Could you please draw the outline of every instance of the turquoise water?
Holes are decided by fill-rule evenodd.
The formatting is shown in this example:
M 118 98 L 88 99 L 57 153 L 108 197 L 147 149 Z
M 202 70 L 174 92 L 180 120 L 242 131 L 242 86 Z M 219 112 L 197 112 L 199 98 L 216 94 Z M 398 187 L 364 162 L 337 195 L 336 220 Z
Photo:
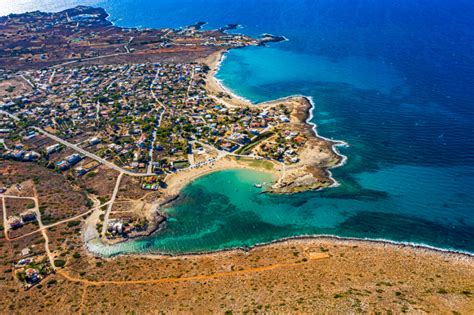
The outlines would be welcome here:
M 218 27 L 228 23 L 242 23 L 245 34 L 256 35 L 267 32 L 286 36 L 290 41 L 262 47 L 233 50 L 227 56 L 217 76 L 233 91 L 255 102 L 296 94 L 311 96 L 315 103 L 314 121 L 321 135 L 347 142 L 350 146 L 340 151 L 349 157 L 347 164 L 332 171 L 341 186 L 320 192 L 310 192 L 289 196 L 275 196 L 261 193 L 252 186 L 256 176 L 265 176 L 244 171 L 228 171 L 213 174 L 195 181 L 183 191 L 183 199 L 168 210 L 171 218 L 166 229 L 149 238 L 106 248 L 94 247 L 105 254 L 159 251 L 177 253 L 213 250 L 238 246 L 248 246 L 290 236 L 328 234 L 341 236 L 390 240 L 425 244 L 441 248 L 474 252 L 474 109 L 472 88 L 474 81 L 474 3 L 470 1 L 410 1 L 332 0 L 310 1 L 268 0 L 226 1 L 183 0 L 137 1 L 124 0 L 84 2 L 69 0 L 64 2 L 28 1 L 0 6 L 0 12 L 5 13 L 36 9 L 59 10 L 78 3 L 100 5 L 107 9 L 113 22 L 121 26 L 175 27 L 203 20 L 210 22 L 206 27 Z
M 310 235 L 331 235 L 366 238 L 385 239 L 403 242 L 423 243 L 444 248 L 471 248 L 471 230 L 458 229 L 461 221 L 463 225 L 473 226 L 472 215 L 460 216 L 454 219 L 447 215 L 452 211 L 461 208 L 466 201 L 472 202 L 472 197 L 463 197 L 451 192 L 446 192 L 436 198 L 426 199 L 425 192 L 433 196 L 438 193 L 437 184 L 447 171 L 458 177 L 465 170 L 453 168 L 440 170 L 435 169 L 407 167 L 387 168 L 382 172 L 360 174 L 356 180 L 368 191 L 361 195 L 357 190 L 357 197 L 352 196 L 353 192 L 342 187 L 321 193 L 306 193 L 290 196 L 262 194 L 260 189 L 254 188 L 254 183 L 271 181 L 271 177 L 264 173 L 245 170 L 231 170 L 214 173 L 197 180 L 183 190 L 183 198 L 175 205 L 167 210 L 170 219 L 165 229 L 146 239 L 110 246 L 92 244 L 91 249 L 104 255 L 135 252 L 135 253 L 160 252 L 177 253 L 206 251 L 253 245 L 293 236 Z M 416 189 L 420 173 L 426 180 L 423 193 Z M 423 207 L 413 211 L 413 201 L 422 200 Z M 371 189 L 377 189 L 382 183 L 386 191 L 377 193 Z M 448 185 L 452 187 L 456 186 L 456 181 L 452 180 Z M 426 211 L 432 213 L 428 221 L 425 216 Z
M 227 56 L 221 71 L 217 74 L 217 78 L 223 80 L 239 94 L 256 102 L 268 100 L 276 91 L 262 90 L 262 85 L 276 85 L 303 81 L 307 84 L 315 84 L 322 82 L 337 84 L 346 84 L 362 90 L 378 90 L 382 92 L 388 92 L 404 83 L 392 65 L 384 63 L 381 59 L 370 59 L 353 56 L 346 57 L 336 61 L 324 56 L 316 56 L 280 49 L 291 43 L 282 43 L 277 46 L 261 49 L 261 47 L 250 47 L 243 50 L 233 50 Z M 243 78 L 247 79 L 244 84 L 238 84 Z M 280 95 L 284 95 L 289 91 L 282 90 Z

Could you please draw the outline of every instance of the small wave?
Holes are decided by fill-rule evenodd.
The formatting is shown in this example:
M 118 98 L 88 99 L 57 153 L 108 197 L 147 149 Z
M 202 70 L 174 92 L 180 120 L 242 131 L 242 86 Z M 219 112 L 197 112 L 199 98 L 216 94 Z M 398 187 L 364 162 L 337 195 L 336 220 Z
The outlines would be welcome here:
M 235 251 L 237 250 L 248 251 L 255 248 L 277 244 L 295 240 L 326 240 L 356 242 L 364 242 L 376 244 L 385 244 L 395 246 L 403 246 L 415 249 L 432 251 L 437 253 L 446 254 L 459 255 L 470 259 L 474 258 L 474 253 L 468 251 L 458 250 L 451 248 L 442 248 L 422 243 L 398 241 L 380 238 L 369 238 L 347 237 L 330 234 L 305 234 L 303 235 L 293 236 L 282 238 L 267 242 L 257 243 L 251 246 L 231 246 L 223 249 L 181 252 L 165 252 L 148 248 L 147 248 L 142 252 L 128 252 L 124 250 L 119 250 L 113 251 L 109 248 L 107 250 L 108 245 L 100 244 L 93 244 L 86 243 L 85 247 L 93 254 L 100 257 L 111 258 L 122 255 L 139 256 L 153 255 L 172 256 L 189 256 L 211 254 L 215 253 Z M 134 248 L 139 250 L 139 248 Z

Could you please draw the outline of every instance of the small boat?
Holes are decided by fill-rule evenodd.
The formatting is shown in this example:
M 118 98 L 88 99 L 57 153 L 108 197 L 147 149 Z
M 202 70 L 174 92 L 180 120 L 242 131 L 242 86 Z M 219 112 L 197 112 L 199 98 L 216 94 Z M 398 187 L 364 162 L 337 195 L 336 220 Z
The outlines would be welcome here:
M 253 185 L 257 188 L 262 188 L 262 184 L 258 183 L 257 183 Z

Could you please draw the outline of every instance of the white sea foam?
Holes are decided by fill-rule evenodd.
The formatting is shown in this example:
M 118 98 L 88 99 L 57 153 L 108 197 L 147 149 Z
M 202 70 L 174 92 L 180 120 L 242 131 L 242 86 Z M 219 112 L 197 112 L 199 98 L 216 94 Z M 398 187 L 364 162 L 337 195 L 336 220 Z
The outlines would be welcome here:
M 223 81 L 216 76 L 220 69 L 223 62 L 227 57 L 227 52 L 226 52 L 222 54 L 216 66 L 215 72 L 213 78 L 222 90 L 229 94 L 233 97 L 242 101 L 247 102 L 252 104 L 254 103 L 250 100 L 239 95 L 231 89 L 224 84 Z
M 442 254 L 453 255 L 457 255 L 461 258 L 472 259 L 474 258 L 474 253 L 466 251 L 447 248 L 441 248 L 422 243 L 396 241 L 380 238 L 368 238 L 346 237 L 330 234 L 307 234 L 303 235 L 287 237 L 267 242 L 257 243 L 251 246 L 238 246 L 221 249 L 205 251 L 200 251 L 176 253 L 162 252 L 147 248 L 146 252 L 135 251 L 132 248 L 132 252 L 127 252 L 127 250 L 113 250 L 113 245 L 106 245 L 96 239 L 85 244 L 86 249 L 93 254 L 102 257 L 110 258 L 122 255 L 137 256 L 157 255 L 172 256 L 184 256 L 199 255 L 233 251 L 238 250 L 242 250 L 246 251 L 250 249 L 296 240 L 314 240 L 323 239 L 345 242 L 364 242 L 376 244 L 385 244 L 393 246 L 399 246 L 431 251 Z
M 332 142 L 333 144 L 331 147 L 332 151 L 337 155 L 341 157 L 341 161 L 337 164 L 330 168 L 335 168 L 343 166 L 347 161 L 347 156 L 341 154 L 337 148 L 338 146 L 344 147 L 348 147 L 349 145 L 348 143 L 341 140 L 335 140 L 327 138 L 318 134 L 317 126 L 312 120 L 314 116 L 314 111 L 316 110 L 315 103 L 313 97 L 309 96 L 310 97 L 306 97 L 310 102 L 311 106 L 310 111 L 309 109 L 310 114 L 305 122 L 312 125 L 312 129 L 316 136 L 322 139 Z M 329 187 L 336 187 L 340 185 L 337 181 L 333 176 L 332 172 L 328 169 L 329 176 L 334 183 Z
M 275 101 L 287 99 L 293 97 L 303 97 L 309 100 L 311 107 L 309 110 L 309 115 L 307 119 L 306 118 L 306 123 L 312 126 L 312 129 L 316 137 L 323 139 L 332 143 L 331 148 L 333 152 L 341 158 L 341 161 L 337 164 L 331 167 L 331 169 L 343 166 L 347 161 L 347 156 L 346 156 L 339 152 L 338 147 L 347 147 L 350 145 L 348 143 L 341 140 L 330 139 L 320 135 L 317 130 L 317 126 L 312 120 L 314 117 L 314 112 L 316 108 L 314 100 L 312 96 L 298 95 L 292 95 L 276 99 Z M 249 103 L 257 105 L 266 102 L 255 103 L 250 100 L 243 97 L 239 95 L 228 87 L 224 85 L 223 81 L 217 78 L 216 76 L 222 64 L 226 57 L 227 52 L 222 54 L 217 65 L 214 76 L 214 80 L 218 83 L 221 89 L 232 95 L 233 97 Z M 334 178 L 332 173 L 328 168 L 329 177 L 333 183 L 330 187 L 337 187 L 341 184 Z
M 193 252 L 178 254 L 164 253 L 152 250 L 150 253 L 168 255 L 197 255 L 215 252 L 230 251 L 238 249 L 247 250 L 251 248 L 269 245 L 293 240 L 316 239 L 330 239 L 342 241 L 367 242 L 374 243 L 387 244 L 397 246 L 405 246 L 417 249 L 424 249 L 447 254 L 463 255 L 470 258 L 474 257 L 474 253 L 466 251 L 447 248 L 442 248 L 422 243 L 398 241 L 380 238 L 368 238 L 346 237 L 330 234 L 309 234 L 283 238 L 269 242 L 259 243 L 249 247 L 235 247 L 219 250 Z M 311 105 L 306 123 L 310 124 L 315 135 L 320 138 L 329 141 L 333 143 L 332 148 L 333 152 L 341 157 L 341 161 L 331 168 L 343 166 L 347 161 L 347 157 L 339 152 L 338 147 L 349 147 L 348 143 L 338 140 L 330 139 L 320 135 L 317 129 L 317 125 L 312 121 L 316 107 L 313 97 L 302 95 L 293 95 L 281 98 L 286 99 L 290 97 L 304 97 L 308 99 Z M 121 250 L 113 251 L 113 245 L 105 245 L 96 239 L 85 243 L 85 247 L 92 253 L 99 256 L 110 257 L 121 255 L 132 255 L 141 256 L 149 254 L 147 253 L 131 253 Z M 222 89 L 234 97 L 243 101 L 258 105 L 245 97 L 241 96 L 225 85 L 223 81 L 214 75 L 214 79 Z M 220 58 L 216 68 L 216 75 L 226 57 L 227 53 L 223 53 Z M 330 170 L 328 170 L 330 178 L 335 182 L 331 187 L 339 186 L 339 184 L 334 178 Z M 114 26 L 116 21 L 110 21 Z M 290 41 L 286 37 L 284 41 Z

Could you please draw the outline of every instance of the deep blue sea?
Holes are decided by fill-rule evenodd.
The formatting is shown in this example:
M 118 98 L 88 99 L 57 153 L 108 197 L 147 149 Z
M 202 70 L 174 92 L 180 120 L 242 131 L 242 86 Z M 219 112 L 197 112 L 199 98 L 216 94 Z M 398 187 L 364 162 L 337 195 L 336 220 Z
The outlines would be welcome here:
M 100 1 L 0 1 L 0 14 L 38 10 L 56 11 L 78 4 L 102 6 L 111 14 L 110 20 L 121 26 L 176 27 L 206 20 L 208 29 L 231 23 L 240 23 L 244 27 L 237 31 L 256 36 L 264 32 L 286 36 L 289 41 L 264 47 L 248 48 L 231 51 L 227 56 L 218 75 L 225 85 L 238 94 L 255 102 L 296 94 L 311 96 L 315 103 L 314 121 L 321 135 L 347 142 L 350 146 L 340 151 L 349 158 L 346 165 L 332 172 L 341 185 L 321 192 L 310 192 L 289 196 L 274 196 L 260 193 L 251 186 L 266 175 L 241 171 L 224 171 L 200 179 L 184 189 L 182 201 L 169 209 L 170 221 L 165 230 L 147 239 L 99 250 L 107 254 L 142 251 L 186 252 L 213 250 L 238 246 L 248 246 L 290 236 L 324 234 L 419 243 L 446 249 L 454 249 L 474 253 L 474 1 L 400 0 L 396 1 L 372 0 L 299 0 L 172 0 L 150 1 L 128 0 Z

